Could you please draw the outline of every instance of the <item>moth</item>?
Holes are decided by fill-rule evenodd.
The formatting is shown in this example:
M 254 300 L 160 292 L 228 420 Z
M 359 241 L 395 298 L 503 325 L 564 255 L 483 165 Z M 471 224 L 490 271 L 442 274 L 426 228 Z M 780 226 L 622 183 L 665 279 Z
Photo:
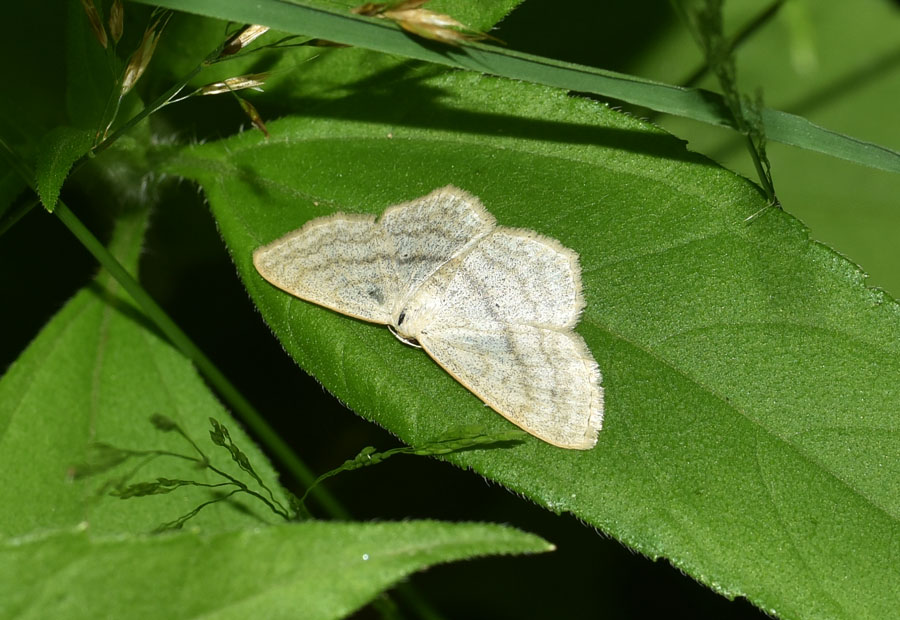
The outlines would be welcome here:
M 252 261 L 260 275 L 275 286 L 299 298 L 361 320 L 387 325 L 401 341 L 421 347 L 434 361 L 491 408 L 522 429 L 557 447 L 587 450 L 595 445 L 604 410 L 600 370 L 583 338 L 574 330 L 584 306 L 578 255 L 555 240 L 529 230 L 499 226 L 477 197 L 453 186 L 446 186 L 409 202 L 387 208 L 381 216 L 339 213 L 311 220 L 301 228 L 255 250 Z

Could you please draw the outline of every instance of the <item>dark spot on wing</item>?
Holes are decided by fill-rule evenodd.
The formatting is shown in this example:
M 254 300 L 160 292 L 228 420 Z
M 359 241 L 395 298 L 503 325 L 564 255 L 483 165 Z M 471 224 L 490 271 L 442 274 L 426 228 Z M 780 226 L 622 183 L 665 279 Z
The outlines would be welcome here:
M 384 304 L 384 297 L 383 292 L 379 287 L 371 286 L 368 291 L 368 295 L 380 304 Z

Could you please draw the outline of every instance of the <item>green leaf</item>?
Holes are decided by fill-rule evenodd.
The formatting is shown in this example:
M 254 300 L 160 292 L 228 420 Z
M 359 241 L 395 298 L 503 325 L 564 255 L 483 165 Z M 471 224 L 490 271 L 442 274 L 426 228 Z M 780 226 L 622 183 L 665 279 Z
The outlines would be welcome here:
M 306 115 L 270 123 L 270 141 L 248 134 L 188 149 L 167 168 L 201 182 L 245 286 L 289 353 L 343 402 L 415 446 L 458 424 L 481 424 L 490 431 L 511 428 L 419 351 L 401 345 L 385 328 L 356 321 L 293 298 L 267 284 L 252 268 L 251 251 L 313 218 L 339 211 L 376 213 L 450 182 L 477 194 L 502 225 L 530 228 L 555 238 L 581 254 L 587 307 L 579 328 L 603 370 L 607 401 L 605 426 L 595 450 L 565 451 L 532 439 L 509 449 L 465 452 L 447 457 L 557 512 L 569 511 L 650 557 L 662 557 L 726 596 L 745 596 L 765 610 L 786 617 L 889 617 L 900 604 L 897 582 L 900 452 L 898 394 L 900 309 L 893 300 L 864 286 L 862 274 L 849 262 L 810 239 L 795 219 L 767 205 L 757 187 L 697 156 L 660 131 L 631 118 L 547 88 L 425 68 L 320 99 L 304 98 Z M 335 81 L 360 69 L 360 52 L 340 49 L 310 64 L 304 75 L 311 83 L 324 71 Z
M 214 533 L 188 533 L 151 537 L 99 537 L 83 531 L 59 532 L 0 543 L 0 617 L 16 617 L 86 619 L 101 618 L 287 618 L 324 619 L 345 617 L 412 572 L 436 564 L 485 555 L 547 552 L 553 547 L 536 536 L 505 527 L 487 524 L 454 524 L 420 521 L 401 523 L 361 524 L 310 522 L 251 530 Z
M 219 404 L 188 361 L 154 331 L 109 276 L 103 274 L 66 304 L 0 379 L 0 470 L 11 473 L 0 490 L 0 503 L 17 509 L 0 511 L 0 530 L 7 536 L 19 536 L 42 530 L 65 529 L 87 521 L 93 533 L 145 533 L 178 517 L 213 497 L 209 489 L 181 489 L 165 496 L 120 500 L 107 496 L 102 476 L 68 480 L 78 466 L 90 459 L 95 443 L 130 450 L 165 450 L 196 458 L 196 451 L 175 433 L 161 433 L 150 419 L 161 413 L 179 423 L 205 450 L 213 465 L 247 481 L 227 454 L 206 440 L 210 415 L 224 421 L 252 460 L 255 470 L 275 488 L 276 475 L 266 459 Z M 260 502 L 245 495 L 204 510 L 192 523 L 211 531 L 281 521 Z M 158 457 L 145 465 L 129 482 L 151 480 L 157 477 L 190 479 L 208 483 L 222 482 L 221 478 L 185 459 Z M 133 269 L 138 262 L 147 212 L 140 210 L 121 220 L 112 247 L 123 263 Z M 116 474 L 124 474 L 134 465 L 130 464 Z
M 229 20 L 267 25 L 289 33 L 307 35 L 368 49 L 453 67 L 613 98 L 654 110 L 724 127 L 732 127 L 733 123 L 722 96 L 711 92 L 663 84 L 642 78 L 525 54 L 493 46 L 472 44 L 458 50 L 411 38 L 383 20 L 366 20 L 350 14 L 322 8 L 323 3 L 287 3 L 280 0 L 261 0 L 252 4 L 237 0 L 137 0 L 144 3 Z M 765 108 L 761 113 L 768 139 L 820 152 L 864 165 L 900 173 L 900 153 L 885 147 L 846 136 L 816 125 L 801 117 Z
M 9 474 L 0 492 L 0 502 L 16 509 L 0 511 L 0 617 L 139 618 L 215 616 L 225 618 L 272 617 L 338 618 L 346 616 L 413 571 L 438 563 L 492 554 L 534 553 L 552 550 L 553 546 L 533 535 L 497 525 L 414 522 L 390 524 L 308 523 L 286 525 L 265 506 L 287 500 L 268 461 L 220 406 L 187 360 L 155 332 L 110 276 L 103 272 L 91 285 L 77 294 L 50 322 L 0 380 L 0 467 Z M 135 271 L 147 222 L 147 209 L 131 209 L 119 220 L 110 249 L 129 270 Z M 216 471 L 258 485 L 265 496 L 236 495 Z M 147 531 L 181 526 L 190 518 L 191 532 L 149 537 Z M 214 422 L 211 442 L 207 423 Z M 210 420 L 213 414 L 227 423 Z
M 802 116 L 819 125 L 895 148 L 900 147 L 900 123 L 885 121 L 896 117 L 894 101 L 900 99 L 900 52 L 894 34 L 900 27 L 900 13 L 894 5 L 876 0 L 851 3 L 786 2 L 775 18 L 739 48 L 737 59 L 740 88 L 747 93 L 762 87 L 769 106 Z M 851 258 L 867 271 L 870 285 L 883 286 L 895 296 L 900 295 L 900 252 L 896 252 L 896 232 L 899 228 L 900 177 L 819 157 L 769 141 L 767 148 L 777 177 L 778 195 L 784 207 L 810 227 L 812 236 Z M 670 28 L 649 39 L 641 49 L 622 49 L 622 57 L 635 59 L 622 69 L 663 81 L 678 82 L 695 61 L 696 50 L 684 28 Z M 743 174 L 755 175 L 740 136 L 673 117 L 659 119 L 666 129 L 682 137 L 690 136 L 692 150 L 711 155 L 724 165 Z M 726 24 L 740 25 L 761 8 L 758 0 L 730 0 L 726 5 Z M 713 83 L 710 77 L 701 86 Z
M 37 190 L 43 205 L 50 213 L 54 210 L 62 187 L 74 162 L 88 151 L 92 144 L 92 131 L 66 126 L 60 126 L 48 133 L 42 142 L 38 154 L 35 171 Z

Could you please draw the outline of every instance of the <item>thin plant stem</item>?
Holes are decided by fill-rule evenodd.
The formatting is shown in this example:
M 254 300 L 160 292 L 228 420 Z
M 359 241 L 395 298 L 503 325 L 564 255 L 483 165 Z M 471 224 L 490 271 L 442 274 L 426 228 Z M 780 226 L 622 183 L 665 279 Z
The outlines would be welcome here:
M 266 421 L 205 354 L 201 351 L 128 272 L 97 238 L 90 232 L 61 199 L 54 212 L 62 222 L 126 291 L 176 348 L 189 358 L 235 412 L 252 430 L 260 440 L 297 480 L 304 486 L 310 486 L 316 477 Z M 338 519 L 349 519 L 349 512 L 328 492 L 314 491 L 312 495 L 327 513 Z
M 747 39 L 758 31 L 761 27 L 766 25 L 778 12 L 786 0 L 774 0 L 772 2 L 744 25 L 732 38 L 728 47 L 732 51 L 740 47 Z M 685 87 L 694 87 L 701 78 L 708 73 L 710 68 L 708 63 L 705 62 L 699 66 L 686 78 L 679 83 Z

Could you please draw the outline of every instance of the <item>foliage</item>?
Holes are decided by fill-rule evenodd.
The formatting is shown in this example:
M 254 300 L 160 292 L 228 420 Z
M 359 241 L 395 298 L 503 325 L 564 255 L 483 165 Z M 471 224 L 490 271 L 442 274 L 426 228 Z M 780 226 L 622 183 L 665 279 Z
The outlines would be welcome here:
M 815 240 L 796 219 L 770 202 L 780 160 L 765 151 L 779 140 L 888 170 L 900 159 L 892 150 L 824 129 L 803 118 L 748 103 L 737 46 L 785 15 L 778 1 L 750 31 L 728 40 L 729 9 L 708 1 L 705 12 L 684 11 L 726 96 L 540 57 L 516 50 L 514 0 L 472 3 L 436 0 L 421 14 L 417 3 L 374 8 L 376 20 L 352 14 L 353 2 L 178 2 L 201 17 L 125 4 L 87 0 L 50 16 L 31 5 L 12 8 L 8 82 L 40 75 L 39 85 L 2 102 L 0 151 L 9 165 L 0 174 L 0 271 L 15 302 L 7 307 L 11 364 L 0 381 L 0 462 L 7 476 L 0 516 L 0 616 L 115 616 L 193 616 L 342 617 L 372 600 L 385 617 L 396 613 L 392 602 L 377 595 L 416 570 L 466 557 L 543 552 L 553 547 L 534 535 L 495 525 L 409 520 L 431 494 L 451 521 L 488 517 L 587 541 L 538 560 L 507 558 L 484 578 L 526 580 L 520 567 L 577 550 L 577 564 L 534 572 L 548 600 L 537 603 L 496 593 L 494 617 L 547 607 L 565 615 L 603 612 L 614 606 L 625 558 L 598 579 L 587 566 L 614 547 L 559 514 L 568 513 L 649 557 L 665 559 L 714 591 L 786 618 L 890 617 L 897 606 L 900 445 L 897 440 L 900 307 L 887 294 L 866 287 L 859 268 Z M 580 252 L 587 304 L 580 330 L 603 370 L 608 412 L 596 449 L 566 452 L 515 431 L 422 354 L 395 341 L 388 332 L 291 298 L 267 285 L 251 267 L 251 251 L 308 220 L 337 210 L 374 213 L 450 182 L 479 196 L 501 224 L 537 230 Z M 654 125 L 570 93 L 575 89 L 743 130 L 765 190 L 695 153 Z M 161 181 L 174 177 L 199 183 L 232 262 L 217 268 L 235 292 L 234 273 L 291 358 L 352 410 L 398 436 L 409 447 L 359 448 L 388 441 L 376 429 L 311 401 L 320 386 L 297 377 L 240 296 L 220 297 L 203 238 L 212 228 L 180 187 Z M 475 500 L 456 502 L 443 474 L 470 485 L 471 470 L 545 509 L 510 496 L 506 514 L 485 513 Z M 58 218 L 104 268 L 94 279 L 65 277 L 70 266 L 50 218 Z M 473 43 L 431 23 L 450 13 L 472 33 L 491 32 L 510 45 Z M 242 28 L 212 18 L 232 17 L 280 29 L 235 41 Z M 338 518 L 400 516 L 400 523 L 300 521 L 307 513 Z M 423 598 L 402 588 L 398 597 L 420 614 L 433 613 Z M 452 611 L 435 591 L 467 592 L 464 586 L 428 589 L 425 597 Z M 43 48 L 23 34 L 40 30 L 54 43 Z M 713 615 L 754 613 L 722 602 Z M 257 442 L 278 461 L 282 482 Z M 48 291 L 57 296 L 42 306 L 34 295 Z M 41 330 L 35 321 L 62 305 Z M 308 510 L 295 500 L 313 489 Z M 39 198 L 51 215 L 30 209 Z M 478 563 L 455 573 L 478 575 Z

